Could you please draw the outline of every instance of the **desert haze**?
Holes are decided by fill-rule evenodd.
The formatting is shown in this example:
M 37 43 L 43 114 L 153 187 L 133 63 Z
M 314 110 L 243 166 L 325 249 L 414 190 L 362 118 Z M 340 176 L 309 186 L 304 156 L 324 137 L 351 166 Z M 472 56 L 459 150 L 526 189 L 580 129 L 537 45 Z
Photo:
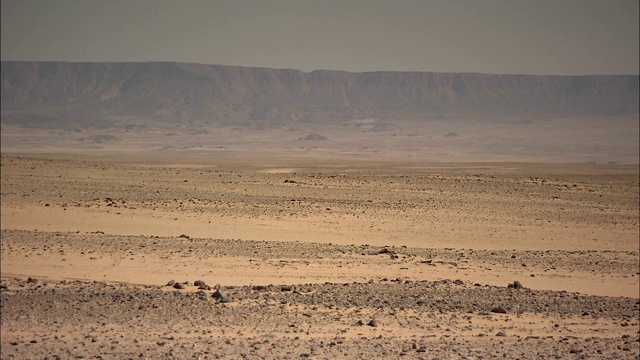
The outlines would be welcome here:
M 175 63 L 98 63 L 12 62 L 2 61 L 1 88 L 2 151 L 40 153 L 79 151 L 92 154 L 117 153 L 155 155 L 248 156 L 257 153 L 277 156 L 359 158 L 421 161 L 493 161 L 635 163 L 639 161 L 639 76 L 544 76 L 401 72 L 352 73 L 337 71 L 302 71 Z
M 1 358 L 69 358 L 320 359 L 405 358 L 410 359 L 543 358 L 635 359 L 639 358 L 639 263 L 638 76 L 538 76 L 380 72 L 376 73 L 314 72 L 172 63 L 74 63 L 2 62 L 1 253 Z

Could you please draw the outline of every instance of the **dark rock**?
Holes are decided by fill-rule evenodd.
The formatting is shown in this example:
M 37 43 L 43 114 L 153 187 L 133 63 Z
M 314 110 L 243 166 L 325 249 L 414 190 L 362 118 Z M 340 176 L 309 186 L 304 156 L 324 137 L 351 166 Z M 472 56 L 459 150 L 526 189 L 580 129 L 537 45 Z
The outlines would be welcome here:
M 505 314 L 508 312 L 505 309 L 499 306 L 497 307 L 495 307 L 490 310 L 492 313 L 496 313 Z
M 508 288 L 511 288 L 519 290 L 520 289 L 524 289 L 524 286 L 518 281 L 514 281 L 514 283 L 512 283 L 508 284 Z
M 374 318 L 370 320 L 367 324 L 368 326 L 377 327 L 378 327 L 378 323 L 376 319 Z
M 171 280 L 165 285 L 168 286 L 173 286 L 177 283 L 176 282 L 175 280 Z
M 179 237 L 179 238 L 183 238 L 188 239 L 190 238 L 190 236 L 185 234 L 181 234 Z
M 233 301 L 231 297 L 227 296 L 222 296 L 218 301 L 221 303 L 229 303 Z
M 194 282 L 194 286 L 204 286 L 207 284 L 203 281 L 201 280 L 197 280 Z
M 464 282 L 460 279 L 456 279 L 454 282 L 454 284 L 459 285 L 464 285 Z
M 184 289 L 185 287 L 186 286 L 182 283 L 176 283 L 178 282 L 174 283 L 173 287 L 176 289 Z
M 219 289 L 217 289 L 212 295 L 213 298 L 218 299 L 216 300 L 220 303 L 228 303 L 233 301 L 231 297 L 227 296 L 224 292 Z
M 498 337 L 505 337 L 507 336 L 506 333 L 502 332 L 504 331 L 500 331 L 495 335 Z

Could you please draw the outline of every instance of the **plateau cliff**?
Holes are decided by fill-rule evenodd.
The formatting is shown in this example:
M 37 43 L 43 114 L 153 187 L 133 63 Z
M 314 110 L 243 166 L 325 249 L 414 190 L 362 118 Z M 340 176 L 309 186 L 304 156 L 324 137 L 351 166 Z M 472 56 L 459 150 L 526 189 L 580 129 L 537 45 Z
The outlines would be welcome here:
M 2 122 L 26 126 L 61 127 L 87 125 L 116 126 L 132 119 L 145 124 L 200 123 L 230 124 L 246 122 L 320 122 L 327 124 L 370 118 L 421 122 L 433 119 L 467 119 L 501 118 L 514 122 L 524 117 L 546 118 L 626 115 L 639 113 L 639 79 L 638 75 L 620 76 L 558 76 L 502 75 L 467 73 L 391 72 L 354 73 L 324 70 L 307 73 L 296 70 L 174 63 L 76 63 L 54 62 L 1 62 L 1 100 Z

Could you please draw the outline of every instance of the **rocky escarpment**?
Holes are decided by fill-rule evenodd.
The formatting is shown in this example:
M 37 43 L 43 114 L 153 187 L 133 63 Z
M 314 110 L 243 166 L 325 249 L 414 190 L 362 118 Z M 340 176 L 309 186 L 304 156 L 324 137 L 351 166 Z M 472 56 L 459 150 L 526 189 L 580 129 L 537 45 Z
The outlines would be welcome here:
M 503 118 L 621 115 L 638 113 L 639 79 L 638 75 L 622 76 L 547 76 L 412 72 L 381 72 L 353 73 L 337 71 L 315 71 L 307 73 L 296 70 L 174 63 L 75 63 L 53 62 L 1 62 L 2 121 L 26 125 L 59 124 L 62 120 L 79 124 L 101 122 L 114 125 L 118 119 L 131 118 L 167 122 L 203 121 L 217 123 L 232 123 L 242 121 L 309 121 L 336 122 L 361 118 L 374 118 L 424 121 L 435 118 Z

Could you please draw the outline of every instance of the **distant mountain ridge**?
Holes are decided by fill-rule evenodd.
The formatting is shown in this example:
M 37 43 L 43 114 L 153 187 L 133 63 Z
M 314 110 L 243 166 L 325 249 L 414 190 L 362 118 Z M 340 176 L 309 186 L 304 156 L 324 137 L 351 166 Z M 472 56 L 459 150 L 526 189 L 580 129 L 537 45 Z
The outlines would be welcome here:
M 617 115 L 637 114 L 639 110 L 639 75 L 557 76 L 414 72 L 374 72 L 356 73 L 324 70 L 307 73 L 296 70 L 162 62 L 136 63 L 105 63 L 27 62 L 2 61 L 1 66 L 1 109 L 3 122 L 31 125 L 54 123 L 61 121 L 81 123 L 95 121 L 109 123 L 121 119 L 138 119 L 167 123 L 184 121 L 191 122 L 230 123 L 245 121 L 310 121 L 336 122 L 362 118 L 396 119 L 421 121 L 429 118 L 518 117 L 551 117 Z

